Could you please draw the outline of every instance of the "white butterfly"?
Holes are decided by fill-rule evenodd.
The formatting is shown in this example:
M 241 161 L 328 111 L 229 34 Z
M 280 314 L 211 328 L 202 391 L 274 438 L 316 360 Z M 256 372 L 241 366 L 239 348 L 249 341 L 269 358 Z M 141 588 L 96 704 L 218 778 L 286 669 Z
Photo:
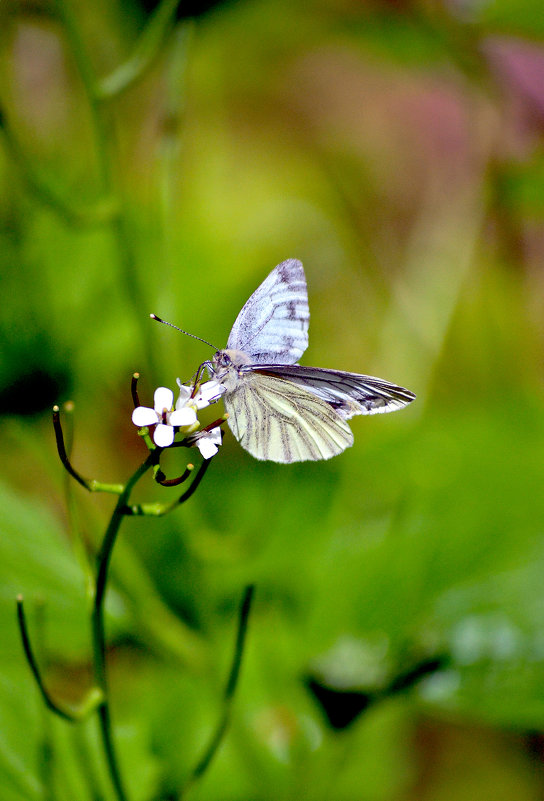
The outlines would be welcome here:
M 289 259 L 277 265 L 244 305 L 231 330 L 226 349 L 217 351 L 207 366 L 212 378 L 220 382 L 224 388 L 223 397 L 231 431 L 242 446 L 257 459 L 284 463 L 331 458 L 353 444 L 353 435 L 346 421 L 354 415 L 381 413 L 401 409 L 416 398 L 412 392 L 381 379 L 349 372 L 304 366 L 296 364 L 308 346 L 309 312 L 306 281 L 302 263 L 295 259 Z

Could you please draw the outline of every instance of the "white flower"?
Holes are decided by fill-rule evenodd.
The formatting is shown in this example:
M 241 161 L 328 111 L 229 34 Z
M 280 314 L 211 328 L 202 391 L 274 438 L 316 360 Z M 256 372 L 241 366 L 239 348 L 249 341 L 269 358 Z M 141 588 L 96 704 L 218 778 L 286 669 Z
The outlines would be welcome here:
M 194 397 L 191 397 L 194 388 L 183 384 L 178 377 L 177 382 L 180 392 L 179 397 L 176 403 L 176 409 L 186 406 L 192 406 L 198 410 L 203 408 L 217 401 L 225 390 L 224 385 L 215 380 L 208 381 L 200 385 Z
M 191 405 L 179 404 L 179 398 L 174 411 L 173 406 L 174 393 L 169 389 L 164 387 L 160 387 L 155 390 L 154 397 L 154 408 L 140 406 L 134 409 L 132 416 L 132 422 L 140 428 L 144 426 L 156 425 L 153 437 L 155 444 L 160 447 L 169 447 L 174 441 L 174 426 L 190 427 L 197 422 L 196 409 Z
M 193 435 L 194 444 L 198 447 L 203 458 L 207 460 L 214 456 L 217 452 L 222 442 L 221 428 L 217 427 L 209 431 L 204 430 Z
M 196 395 L 192 396 L 194 387 L 182 384 L 178 377 L 179 395 L 174 407 L 174 393 L 169 389 L 161 386 L 154 391 L 154 408 L 140 406 L 134 409 L 132 416 L 132 421 L 138 428 L 155 425 L 153 436 L 155 444 L 160 447 L 169 447 L 174 442 L 175 428 L 179 427 L 189 429 L 197 426 L 197 411 L 217 401 L 224 391 L 223 385 L 216 381 L 211 380 L 199 386 Z M 201 432 L 197 445 L 204 458 L 208 459 L 216 453 L 221 441 L 221 435 L 213 432 Z
M 176 409 L 189 406 L 199 410 L 217 401 L 225 390 L 225 387 L 217 381 L 213 380 L 208 381 L 200 385 L 195 395 L 191 397 L 194 388 L 181 383 L 178 377 L 177 382 L 179 387 L 180 393 L 178 400 L 176 403 Z M 216 454 L 222 442 L 222 436 L 220 428 L 216 427 L 210 431 L 204 430 L 195 434 L 191 437 L 191 443 L 197 446 L 203 458 L 207 460 Z

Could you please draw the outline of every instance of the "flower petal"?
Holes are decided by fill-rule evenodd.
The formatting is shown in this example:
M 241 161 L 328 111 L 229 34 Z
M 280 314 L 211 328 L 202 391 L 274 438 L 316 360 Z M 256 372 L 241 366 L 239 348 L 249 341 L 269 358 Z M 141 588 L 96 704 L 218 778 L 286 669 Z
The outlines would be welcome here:
M 157 446 L 162 447 L 169 447 L 173 443 L 174 437 L 174 430 L 172 426 L 160 423 L 156 427 L 153 436 L 154 441 Z
M 154 408 L 158 415 L 161 416 L 164 409 L 168 411 L 172 410 L 174 396 L 172 390 L 164 387 L 160 387 L 155 390 L 154 397 Z
M 168 419 L 170 426 L 189 426 L 194 424 L 197 420 L 197 415 L 195 409 L 192 407 L 187 407 L 178 409 L 168 415 Z
M 132 421 L 136 426 L 141 427 L 152 425 L 158 422 L 158 416 L 154 409 L 147 407 L 139 406 L 134 409 L 132 416 Z
M 192 388 L 183 384 L 179 378 L 176 379 L 179 389 L 179 396 L 176 402 L 175 408 L 178 409 L 184 407 L 191 396 Z
M 224 385 L 215 380 L 211 380 L 201 385 L 197 393 L 193 399 L 193 402 L 197 409 L 203 408 L 218 400 L 221 395 L 225 390 Z
M 207 460 L 216 454 L 222 441 L 221 430 L 218 428 L 208 432 L 204 433 L 197 439 L 196 444 L 203 458 Z

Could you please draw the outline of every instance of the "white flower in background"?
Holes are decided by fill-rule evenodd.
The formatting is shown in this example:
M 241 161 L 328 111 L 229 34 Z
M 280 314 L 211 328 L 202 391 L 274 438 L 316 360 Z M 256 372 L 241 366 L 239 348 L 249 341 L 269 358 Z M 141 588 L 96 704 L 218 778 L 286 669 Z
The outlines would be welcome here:
M 177 408 L 173 409 L 174 394 L 169 388 L 160 387 L 155 390 L 154 397 L 154 408 L 140 406 L 134 409 L 132 416 L 132 422 L 139 427 L 156 425 L 153 437 L 155 444 L 160 447 L 168 447 L 174 442 L 174 427 L 189 427 L 197 423 L 196 409 L 192 406 L 183 404 L 178 407 L 179 401 L 175 404 Z

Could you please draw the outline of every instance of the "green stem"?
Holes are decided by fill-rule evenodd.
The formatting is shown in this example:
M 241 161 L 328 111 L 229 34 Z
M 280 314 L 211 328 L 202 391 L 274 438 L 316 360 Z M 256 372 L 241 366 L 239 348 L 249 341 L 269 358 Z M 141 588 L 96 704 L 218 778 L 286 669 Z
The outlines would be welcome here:
M 60 411 L 58 406 L 53 406 L 53 423 L 58 454 L 63 465 L 69 474 L 82 486 L 90 492 L 108 492 L 114 494 L 121 495 L 124 490 L 123 485 L 117 484 L 110 484 L 91 479 L 84 478 L 72 465 L 66 450 L 63 431 L 60 420 Z
M 163 45 L 167 35 L 174 23 L 176 10 L 180 0 L 162 0 L 154 12 L 137 41 L 129 58 L 111 73 L 100 81 L 97 89 L 100 97 L 104 99 L 111 99 L 121 94 L 143 77 L 148 69 L 163 51 Z
M 41 723 L 41 735 L 39 745 L 39 769 L 43 790 L 43 801 L 55 801 L 55 784 L 54 780 L 55 766 L 55 745 L 53 739 L 52 723 L 46 705 L 40 703 Z M 44 660 L 45 649 L 45 605 L 43 601 L 36 604 L 36 650 L 41 662 Z
M 72 12 L 70 0 L 56 0 L 56 5 L 59 16 L 63 23 L 67 36 L 89 104 L 95 137 L 98 168 L 101 185 L 101 194 L 114 198 L 119 213 L 112 216 L 108 221 L 117 252 L 121 275 L 126 293 L 135 315 L 140 333 L 142 347 L 146 354 L 146 359 L 151 373 L 157 372 L 154 368 L 155 357 L 150 345 L 150 340 L 144 325 L 144 316 L 142 312 L 145 299 L 138 281 L 136 263 L 131 236 L 127 230 L 126 214 L 121 193 L 115 185 L 113 163 L 113 150 L 114 142 L 112 117 L 105 98 L 101 93 L 94 69 L 78 27 L 76 16 Z
M 59 703 L 54 700 L 45 686 L 30 640 L 24 609 L 24 600 L 20 594 L 16 599 L 18 623 L 25 655 L 41 695 L 46 706 L 57 715 L 67 721 L 74 723 L 82 720 L 103 701 L 102 693 L 96 688 L 91 689 L 81 706 L 75 706 Z
M 203 754 L 190 775 L 180 794 L 180 798 L 184 796 L 194 784 L 205 773 L 212 761 L 222 741 L 230 721 L 233 701 L 239 677 L 246 636 L 249 616 L 255 589 L 255 585 L 248 585 L 245 589 L 240 607 L 238 627 L 233 659 L 223 697 L 223 709 L 217 725 Z
M 17 166 L 19 172 L 30 191 L 40 203 L 54 210 L 67 224 L 75 227 L 94 226 L 101 226 L 110 221 L 119 212 L 115 198 L 105 196 L 88 206 L 81 206 L 67 200 L 35 167 L 32 161 L 26 154 L 12 130 L 7 118 L 3 116 L 0 126 L 5 142 L 13 161 Z
M 159 517 L 164 516 L 189 499 L 198 487 L 204 476 L 211 462 L 211 458 L 202 462 L 189 488 L 176 500 L 170 504 L 151 503 L 147 504 L 138 504 L 130 506 L 126 505 L 122 511 L 123 514 L 135 516 L 150 516 Z
M 89 796 L 89 801 L 106 801 L 101 786 L 101 782 L 90 752 L 89 733 L 88 728 L 82 726 L 75 728 L 73 736 L 73 743 L 75 755 L 81 773 L 88 788 Z
M 72 12 L 69 0 L 56 0 L 56 5 L 59 16 L 62 21 L 89 103 L 96 139 L 96 150 L 101 181 L 101 189 L 109 195 L 112 187 L 109 142 L 109 128 L 98 95 L 93 66 L 89 58 L 77 25 L 76 19 Z
M 123 510 L 126 506 L 133 488 L 137 482 L 154 463 L 155 453 L 150 453 L 126 484 L 123 491 L 119 497 L 105 534 L 97 559 L 97 576 L 92 618 L 93 657 L 95 680 L 104 698 L 98 709 L 102 741 L 112 780 L 119 801 L 128 801 L 120 774 L 113 740 L 108 695 L 108 690 L 105 655 L 106 651 L 104 620 L 104 604 L 110 559 L 124 514 Z

